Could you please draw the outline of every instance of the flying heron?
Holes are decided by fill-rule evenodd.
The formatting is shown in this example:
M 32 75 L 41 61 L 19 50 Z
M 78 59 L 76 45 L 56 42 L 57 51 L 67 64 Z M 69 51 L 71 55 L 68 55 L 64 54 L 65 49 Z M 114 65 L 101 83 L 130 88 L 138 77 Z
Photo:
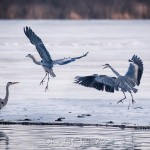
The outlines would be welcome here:
M 82 55 L 82 56 L 72 58 L 68 57 L 70 58 L 65 58 L 56 60 L 52 60 L 52 59 L 49 53 L 45 47 L 41 39 L 34 33 L 30 27 L 25 27 L 24 30 L 25 35 L 26 35 L 32 44 L 35 45 L 36 48 L 42 60 L 41 61 L 37 61 L 33 55 L 29 54 L 26 56 L 32 59 L 35 64 L 40 65 L 44 68 L 46 74 L 40 83 L 40 85 L 43 84 L 43 83 L 47 75 L 48 77 L 47 84 L 45 90 L 45 91 L 48 90 L 49 77 L 49 73 L 52 77 L 55 77 L 56 76 L 53 71 L 53 69 L 52 69 L 54 65 L 65 65 L 72 62 L 76 61 L 76 60 L 86 56 L 89 52 L 86 52 L 88 53 Z
M 121 75 L 114 69 L 108 64 L 102 65 L 105 67 L 102 69 L 109 68 L 113 71 L 112 72 L 117 76 L 115 77 L 110 77 L 106 75 L 99 75 L 95 74 L 88 76 L 79 76 L 75 77 L 75 83 L 82 85 L 82 86 L 94 88 L 98 90 L 103 91 L 114 93 L 115 89 L 117 92 L 120 88 L 124 95 L 124 98 L 118 101 L 118 103 L 123 101 L 126 97 L 125 92 L 129 92 L 131 94 L 132 100 L 132 104 L 135 102 L 133 98 L 132 92 L 136 93 L 138 91 L 135 87 L 136 85 L 138 86 L 140 85 L 140 81 L 143 73 L 143 63 L 141 59 L 138 56 L 134 55 L 130 61 L 129 59 L 130 64 L 127 73 L 123 76 Z
M 6 94 L 4 99 L 1 99 L 0 97 L 0 109 L 1 109 L 7 104 L 9 95 L 9 86 L 12 85 L 19 83 L 20 82 L 8 82 L 6 85 Z

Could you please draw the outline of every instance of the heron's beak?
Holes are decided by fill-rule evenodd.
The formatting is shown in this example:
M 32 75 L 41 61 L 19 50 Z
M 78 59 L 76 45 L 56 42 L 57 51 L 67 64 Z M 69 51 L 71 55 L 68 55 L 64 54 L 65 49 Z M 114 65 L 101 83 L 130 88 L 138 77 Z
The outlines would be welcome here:
M 12 82 L 12 84 L 16 84 L 21 82 Z
M 129 60 L 127 61 L 132 62 L 134 61 L 129 59 Z
M 102 65 L 104 68 L 103 69 L 107 68 L 107 66 L 106 65 Z
M 28 55 L 25 56 L 28 57 Z

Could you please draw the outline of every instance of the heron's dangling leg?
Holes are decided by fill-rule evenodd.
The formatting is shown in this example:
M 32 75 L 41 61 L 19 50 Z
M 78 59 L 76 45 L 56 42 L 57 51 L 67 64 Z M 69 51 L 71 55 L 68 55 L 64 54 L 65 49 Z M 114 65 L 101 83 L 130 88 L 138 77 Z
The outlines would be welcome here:
M 46 74 L 40 83 L 40 85 L 43 85 L 43 83 L 47 75 L 47 72 Z
M 126 100 L 126 96 L 124 92 L 123 93 L 125 97 L 123 99 L 119 100 L 117 104 L 121 102 L 124 103 L 122 102 L 125 98 Z
M 48 78 L 46 88 L 45 89 L 45 93 L 48 89 L 48 85 L 49 81 L 49 75 L 48 73 Z
M 132 99 L 132 104 L 136 103 L 135 102 L 133 98 L 132 92 L 131 94 L 130 92 Z

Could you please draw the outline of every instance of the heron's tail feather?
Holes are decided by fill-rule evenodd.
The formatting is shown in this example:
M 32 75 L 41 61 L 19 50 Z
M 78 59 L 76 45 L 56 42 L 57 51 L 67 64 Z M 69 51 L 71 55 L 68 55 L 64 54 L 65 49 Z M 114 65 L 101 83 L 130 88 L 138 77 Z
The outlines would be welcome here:
M 136 93 L 138 90 L 139 89 L 133 88 L 133 92 Z
M 53 71 L 54 70 L 50 69 L 50 72 L 49 72 L 52 77 L 56 77 L 56 76 Z

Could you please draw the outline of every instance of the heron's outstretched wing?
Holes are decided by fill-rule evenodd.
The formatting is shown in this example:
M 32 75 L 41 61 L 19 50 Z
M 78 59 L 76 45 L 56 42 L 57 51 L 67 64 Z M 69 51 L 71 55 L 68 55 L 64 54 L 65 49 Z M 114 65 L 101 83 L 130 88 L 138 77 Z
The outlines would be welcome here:
M 35 45 L 36 48 L 40 56 L 43 60 L 52 62 L 52 61 L 51 57 L 49 53 L 45 47 L 41 39 L 34 33 L 30 27 L 25 27 L 24 30 L 25 35 L 26 35 L 32 44 Z
M 74 61 L 83 57 L 88 56 L 86 55 L 90 52 L 87 52 L 87 53 L 81 56 L 72 58 L 69 57 L 69 58 L 60 59 L 56 60 L 53 61 L 54 64 L 63 65 L 70 63 Z
M 130 63 L 128 70 L 125 76 L 129 77 L 130 78 L 135 79 L 138 86 L 140 83 L 140 82 L 143 72 L 143 62 L 142 61 L 138 56 L 134 55 L 131 60 L 134 62 L 132 63 Z
M 80 76 L 75 77 L 75 82 L 73 82 L 84 86 L 87 87 L 95 88 L 95 89 L 103 91 L 104 89 L 107 92 L 112 92 L 113 94 L 115 87 L 115 79 L 117 78 L 113 77 L 109 77 L 105 75 L 94 75 L 96 74 L 93 75 L 80 77 Z

